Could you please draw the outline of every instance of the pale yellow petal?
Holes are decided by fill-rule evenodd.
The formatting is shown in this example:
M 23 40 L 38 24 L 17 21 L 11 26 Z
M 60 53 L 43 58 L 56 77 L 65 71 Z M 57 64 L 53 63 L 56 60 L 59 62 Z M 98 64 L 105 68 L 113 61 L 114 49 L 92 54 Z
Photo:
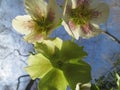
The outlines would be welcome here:
M 99 24 L 104 23 L 106 22 L 109 16 L 109 7 L 106 3 L 100 2 L 94 2 L 94 6 L 91 6 L 91 9 L 95 9 L 93 10 L 98 11 L 99 15 L 95 18 L 92 18 L 91 23 Z M 93 5 L 93 4 L 92 3 L 92 5 Z
M 13 28 L 18 32 L 22 34 L 25 34 L 26 35 L 30 33 L 34 30 L 35 24 L 35 23 L 29 15 L 26 15 L 22 16 L 18 16 L 14 18 L 16 19 L 13 19 L 12 24 Z
M 58 5 L 57 4 L 56 0 L 49 0 L 48 5 L 48 14 L 47 18 L 48 22 L 50 22 L 51 25 L 52 23 L 51 29 L 52 29 L 56 28 L 59 23 L 60 23 L 60 19 L 61 15 L 59 12 L 60 12 L 59 9 Z
M 87 33 L 82 32 L 82 35 L 84 36 L 79 36 L 85 39 L 90 39 L 88 38 L 94 37 L 102 33 L 102 31 L 97 24 L 90 24 L 92 28 L 92 30 L 88 33 Z M 81 28 L 81 30 L 82 30 L 82 29 Z
M 78 40 L 79 38 L 80 29 L 79 31 L 80 27 L 81 26 L 75 26 L 74 28 L 70 28 L 69 24 L 64 21 L 63 20 L 62 24 L 64 27 L 67 33 L 74 38 Z
M 72 2 L 72 9 L 75 9 L 77 6 L 77 1 L 79 0 L 71 0 Z
M 25 7 L 29 15 L 30 14 L 34 20 L 38 20 L 42 18 L 40 17 L 47 17 L 47 2 L 46 4 L 45 0 L 25 0 Z
M 43 33 L 35 32 L 35 31 L 31 33 L 25 36 L 24 35 L 24 40 L 30 43 L 34 43 L 33 44 L 37 42 L 42 42 L 46 37 Z

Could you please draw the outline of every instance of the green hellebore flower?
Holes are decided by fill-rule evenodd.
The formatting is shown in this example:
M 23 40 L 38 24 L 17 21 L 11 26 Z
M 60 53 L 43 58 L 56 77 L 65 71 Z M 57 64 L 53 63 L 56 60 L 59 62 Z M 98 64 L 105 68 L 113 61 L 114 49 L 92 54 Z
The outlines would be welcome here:
M 68 33 L 70 35 L 76 39 L 79 39 L 79 37 L 86 38 L 84 39 L 89 38 L 90 38 L 95 36 L 101 33 L 102 32 L 99 27 L 100 24 L 104 23 L 108 19 L 109 13 L 109 9 L 108 5 L 103 2 L 98 1 L 94 0 L 66 0 L 64 8 L 63 16 L 63 20 L 62 25 L 63 25 L 65 29 Z
M 46 39 L 49 34 L 57 27 L 60 21 L 60 16 L 57 3 L 56 4 L 56 0 L 49 0 L 47 4 L 47 1 L 43 0 L 25 0 L 25 6 L 26 10 L 29 15 L 17 16 L 14 20 L 13 18 L 12 24 L 15 30 L 22 34 L 26 34 L 25 35 L 24 39 L 29 42 L 32 43 L 39 42 L 40 40 L 40 42 L 44 39 Z

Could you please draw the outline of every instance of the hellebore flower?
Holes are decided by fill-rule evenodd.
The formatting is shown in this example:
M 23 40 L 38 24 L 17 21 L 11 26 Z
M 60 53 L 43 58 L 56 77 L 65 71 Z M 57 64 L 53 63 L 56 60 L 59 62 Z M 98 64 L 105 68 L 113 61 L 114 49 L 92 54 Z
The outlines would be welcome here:
M 63 13 L 63 20 L 62 24 L 68 33 L 70 35 L 76 39 L 79 39 L 79 37 L 86 38 L 94 37 L 95 36 L 101 33 L 102 32 L 99 27 L 100 24 L 106 22 L 107 19 L 109 15 L 109 9 L 108 5 L 103 2 L 98 1 L 94 0 L 66 0 Z
M 29 42 L 32 43 L 34 43 L 40 41 L 40 42 L 44 39 L 46 39 L 51 32 L 57 27 L 60 21 L 60 17 L 58 7 L 56 1 L 57 0 L 49 0 L 47 4 L 47 1 L 43 0 L 25 0 L 25 6 L 26 10 L 29 15 L 17 16 L 14 20 L 13 18 L 12 24 L 15 30 L 22 34 L 26 34 L 25 35 L 24 39 Z

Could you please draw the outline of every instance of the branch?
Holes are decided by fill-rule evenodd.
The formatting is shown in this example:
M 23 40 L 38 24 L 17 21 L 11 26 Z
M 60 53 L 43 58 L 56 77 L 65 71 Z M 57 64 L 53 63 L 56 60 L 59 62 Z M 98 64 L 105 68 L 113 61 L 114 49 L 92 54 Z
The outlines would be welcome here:
M 103 34 L 105 34 L 111 38 L 111 39 L 119 44 L 120 44 L 120 40 L 118 39 L 114 36 L 108 32 L 107 31 L 103 31 Z

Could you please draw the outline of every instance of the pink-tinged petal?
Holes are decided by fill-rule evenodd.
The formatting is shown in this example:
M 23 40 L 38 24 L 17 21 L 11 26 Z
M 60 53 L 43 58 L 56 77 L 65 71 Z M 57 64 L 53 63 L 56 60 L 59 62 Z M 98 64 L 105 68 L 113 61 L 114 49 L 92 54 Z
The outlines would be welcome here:
M 83 36 L 79 36 L 86 39 L 89 39 L 90 38 L 98 35 L 102 32 L 98 25 L 94 24 L 86 24 L 82 26 L 81 25 L 82 35 Z
M 92 14 L 91 24 L 92 23 L 98 24 L 105 23 L 106 22 L 109 16 L 109 7 L 106 3 L 100 2 L 95 2 L 91 3 L 91 4 L 90 8 L 94 10 Z M 94 3 L 94 7 L 93 5 Z
M 26 35 L 30 33 L 34 30 L 35 26 L 35 23 L 29 15 L 26 15 L 22 16 L 18 16 L 14 18 L 16 19 L 13 19 L 12 24 L 13 28 L 18 32 L 22 34 L 25 34 Z
M 85 24 L 81 26 L 82 30 L 85 34 L 88 34 L 92 32 L 92 26 L 89 24 Z
M 62 23 L 62 24 L 69 35 L 78 40 L 79 39 L 80 27 L 79 25 L 76 25 L 71 21 L 70 20 L 67 24 L 64 20 Z
M 35 20 L 38 20 L 42 18 L 43 17 L 47 17 L 47 2 L 44 1 L 46 0 L 25 0 L 25 7 L 29 15 L 30 13 L 31 17 Z
M 48 10 L 47 21 L 51 23 L 49 24 L 53 24 L 51 25 L 51 29 L 53 29 L 57 27 L 57 26 L 60 22 L 60 17 L 61 17 L 59 12 L 59 8 L 57 4 L 56 0 L 49 0 L 48 5 Z M 50 29 L 50 31 L 51 31 L 51 30 Z
M 71 0 L 72 2 L 72 9 L 74 9 L 83 4 L 88 5 L 89 4 L 89 0 Z
M 47 36 L 43 33 L 39 33 L 34 31 L 35 32 L 33 32 L 28 35 L 24 36 L 24 40 L 30 43 L 42 42 L 46 37 Z

